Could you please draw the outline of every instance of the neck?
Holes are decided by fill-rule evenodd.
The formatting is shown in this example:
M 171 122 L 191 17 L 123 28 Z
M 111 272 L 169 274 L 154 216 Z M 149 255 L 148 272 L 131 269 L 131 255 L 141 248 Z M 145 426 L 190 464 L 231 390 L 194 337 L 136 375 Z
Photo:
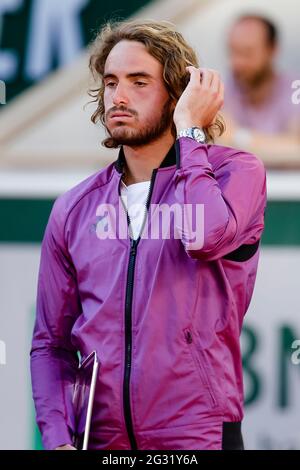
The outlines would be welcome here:
M 157 140 L 150 143 L 144 146 L 135 147 L 125 146 L 123 148 L 126 162 L 123 179 L 126 185 L 150 180 L 154 169 L 159 167 L 170 149 L 174 143 L 174 138 L 171 132 L 169 132 Z

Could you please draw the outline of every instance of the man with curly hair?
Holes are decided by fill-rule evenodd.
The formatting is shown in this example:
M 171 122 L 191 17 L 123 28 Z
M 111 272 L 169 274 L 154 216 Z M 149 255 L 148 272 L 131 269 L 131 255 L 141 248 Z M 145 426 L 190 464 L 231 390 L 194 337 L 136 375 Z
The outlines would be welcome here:
M 70 404 L 70 391 L 76 375 L 78 351 L 83 359 L 95 349 L 101 365 L 96 387 L 89 445 L 90 449 L 242 449 L 243 387 L 241 355 L 239 340 L 243 319 L 250 302 L 255 282 L 266 200 L 265 173 L 263 165 L 253 154 L 213 144 L 214 134 L 223 132 L 223 123 L 218 113 L 222 105 L 224 90 L 219 74 L 213 70 L 199 68 L 195 53 L 173 26 L 166 22 L 134 21 L 106 25 L 95 41 L 90 60 L 90 68 L 98 84 L 92 92 L 97 107 L 92 117 L 93 122 L 101 121 L 108 133 L 103 143 L 107 148 L 119 148 L 118 159 L 57 199 L 51 213 L 43 241 L 39 276 L 36 319 L 31 352 L 32 383 L 38 422 L 46 449 L 73 449 L 74 418 Z

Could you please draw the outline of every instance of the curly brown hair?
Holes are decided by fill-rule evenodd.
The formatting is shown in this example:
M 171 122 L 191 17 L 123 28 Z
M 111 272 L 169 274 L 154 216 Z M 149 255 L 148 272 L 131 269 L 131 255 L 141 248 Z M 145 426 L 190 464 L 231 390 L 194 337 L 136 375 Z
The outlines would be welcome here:
M 177 102 L 189 82 L 190 75 L 186 70 L 186 66 L 192 66 L 199 67 L 198 60 L 195 51 L 189 46 L 180 33 L 175 30 L 175 26 L 171 23 L 166 21 L 154 21 L 148 20 L 144 21 L 137 20 L 133 21 L 109 22 L 102 28 L 93 43 L 89 63 L 90 70 L 95 80 L 100 80 L 100 87 L 89 89 L 89 95 L 94 99 L 91 101 L 97 103 L 97 108 L 90 118 L 95 125 L 99 120 L 105 127 L 104 88 L 103 77 L 106 61 L 109 54 L 115 45 L 122 40 L 127 40 L 138 41 L 145 45 L 147 51 L 163 65 L 163 78 L 171 99 Z M 224 122 L 221 116 L 217 115 L 215 121 L 209 126 L 204 129 L 208 140 L 213 143 L 216 132 L 221 136 L 225 128 Z M 108 137 L 102 143 L 105 147 L 112 148 L 117 146 L 112 137 Z M 171 131 L 176 139 L 176 129 L 174 124 Z

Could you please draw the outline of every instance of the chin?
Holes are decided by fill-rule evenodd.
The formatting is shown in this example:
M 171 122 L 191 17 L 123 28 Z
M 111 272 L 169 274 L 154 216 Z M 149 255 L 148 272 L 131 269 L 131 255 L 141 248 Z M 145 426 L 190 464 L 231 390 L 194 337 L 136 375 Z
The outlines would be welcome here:
M 252 83 L 254 78 L 255 78 L 255 75 L 253 74 L 241 73 L 237 73 L 236 76 L 238 80 L 239 81 L 245 84 L 250 84 Z
M 111 137 L 118 140 L 122 140 L 122 139 L 126 140 L 132 137 L 134 137 L 134 135 L 132 135 L 132 133 L 125 130 L 121 131 L 111 132 Z
M 121 126 L 117 126 L 111 129 L 109 129 L 109 132 L 112 138 L 123 138 L 135 137 L 137 132 L 135 130 L 128 126 L 122 124 Z

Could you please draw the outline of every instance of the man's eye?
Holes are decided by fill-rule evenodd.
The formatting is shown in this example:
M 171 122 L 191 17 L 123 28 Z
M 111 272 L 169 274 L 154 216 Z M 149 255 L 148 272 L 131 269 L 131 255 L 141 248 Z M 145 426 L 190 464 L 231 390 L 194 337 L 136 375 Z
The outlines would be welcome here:
M 148 85 L 147 84 L 147 83 L 139 81 L 136 81 L 135 84 L 140 87 Z
M 113 87 L 117 84 L 114 82 L 108 82 L 104 85 L 107 87 Z

